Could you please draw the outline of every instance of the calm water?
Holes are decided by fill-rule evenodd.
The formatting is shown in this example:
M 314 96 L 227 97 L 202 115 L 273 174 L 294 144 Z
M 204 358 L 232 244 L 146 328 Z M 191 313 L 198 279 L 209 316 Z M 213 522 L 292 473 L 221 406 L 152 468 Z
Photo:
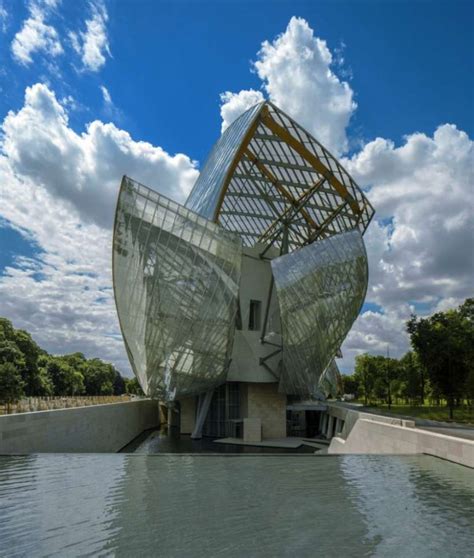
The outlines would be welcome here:
M 0 457 L 0 556 L 169 556 L 184 557 L 311 556 L 350 557 L 354 556 L 407 557 L 447 557 L 474 556 L 474 471 L 427 456 L 411 457 L 280 455 L 233 456 L 185 455 L 70 454 Z

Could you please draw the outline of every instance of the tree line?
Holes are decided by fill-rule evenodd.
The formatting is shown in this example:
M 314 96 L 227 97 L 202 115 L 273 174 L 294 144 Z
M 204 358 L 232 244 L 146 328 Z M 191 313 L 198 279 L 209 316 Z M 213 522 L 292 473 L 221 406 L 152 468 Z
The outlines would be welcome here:
M 365 353 L 356 357 L 354 374 L 343 377 L 343 389 L 345 394 L 353 394 L 367 405 L 379 401 L 386 403 L 390 407 L 395 400 L 414 405 L 424 405 L 426 398 L 440 406 L 443 399 L 449 407 L 450 418 L 453 418 L 454 409 L 464 401 L 470 406 L 474 405 L 474 299 L 470 298 L 456 309 L 436 313 L 429 317 L 422 319 L 413 314 L 405 326 L 410 337 L 412 349 L 399 359 Z
M 91 396 L 133 394 L 143 394 L 136 378 L 130 379 L 123 377 L 113 365 L 98 358 L 87 359 L 81 352 L 63 355 L 52 355 L 40 347 L 26 330 L 16 329 L 8 319 L 0 317 L 0 403 L 7 404 L 14 403 L 23 397 L 50 396 L 72 396 L 87 395 Z

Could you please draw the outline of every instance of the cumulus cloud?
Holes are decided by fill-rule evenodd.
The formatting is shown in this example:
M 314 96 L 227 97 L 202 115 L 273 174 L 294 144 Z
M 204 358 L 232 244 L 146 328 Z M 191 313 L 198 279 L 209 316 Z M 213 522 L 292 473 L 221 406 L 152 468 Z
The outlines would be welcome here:
M 221 103 L 220 112 L 222 120 L 221 130 L 222 134 L 232 122 L 247 110 L 256 104 L 264 100 L 264 96 L 262 92 L 251 89 L 249 90 L 243 90 L 238 93 L 233 93 L 229 91 L 225 92 L 220 95 L 220 99 Z
M 78 213 L 84 222 L 93 222 L 106 228 L 111 226 L 118 185 L 123 174 L 127 174 L 177 200 L 184 201 L 198 174 L 193 161 L 183 154 L 170 155 L 161 148 L 146 142 L 133 140 L 128 132 L 117 128 L 114 124 L 95 121 L 87 125 L 86 130 L 79 135 L 69 126 L 67 110 L 58 101 L 52 91 L 45 84 L 37 84 L 26 89 L 24 106 L 17 112 L 9 112 L 2 125 L 3 135 L 2 150 L 14 172 L 44 188 L 53 195 L 67 201 Z
M 20 177 L 13 172 L 7 157 L 0 155 L 0 195 L 2 200 L 1 213 L 4 222 L 18 230 L 40 250 L 36 257 L 28 258 L 17 256 L 15 263 L 5 269 L 0 277 L 0 315 L 10 318 L 16 327 L 24 328 L 31 332 L 38 343 L 52 353 L 60 354 L 77 351 L 85 352 L 88 357 L 98 356 L 114 363 L 124 372 L 130 373 L 115 312 L 111 282 L 111 232 L 94 224 L 84 224 L 65 202 L 28 178 Z
M 343 152 L 347 149 L 346 127 L 356 107 L 351 86 L 346 82 L 341 80 L 333 71 L 333 57 L 325 41 L 315 36 L 314 32 L 303 18 L 292 17 L 285 31 L 272 41 L 264 41 L 253 66 L 269 99 L 301 124 L 330 150 L 336 154 Z M 227 92 L 223 94 L 221 111 L 224 129 L 243 111 L 247 108 L 250 101 L 260 99 L 259 92 L 252 90 L 245 91 L 235 94 Z
M 81 56 L 81 60 L 84 68 L 95 73 L 106 63 L 106 56 L 110 55 L 109 42 L 107 32 L 108 13 L 103 2 L 98 1 L 89 3 L 91 13 L 91 17 L 85 21 L 85 31 L 77 33 L 71 31 L 69 35 L 74 50 Z
M 33 54 L 42 52 L 49 57 L 56 57 L 64 52 L 56 29 L 51 25 L 46 23 L 46 19 L 51 12 L 58 4 L 60 0 L 36 0 L 29 3 L 29 16 L 23 23 L 21 30 L 16 33 L 11 45 L 12 54 L 15 60 L 21 64 L 27 66 L 33 62 Z
M 370 279 L 367 300 L 382 308 L 383 313 L 366 312 L 360 316 L 343 347 L 345 363 L 351 362 L 351 356 L 366 351 L 385 353 L 384 345 L 389 345 L 395 357 L 408 349 L 408 338 L 405 332 L 405 323 L 411 312 L 425 314 L 456 307 L 472 294 L 472 278 L 474 274 L 473 191 L 473 143 L 465 132 L 450 124 L 438 126 L 432 137 L 422 133 L 408 135 L 400 147 L 389 140 L 377 138 L 344 163 L 347 169 L 360 184 L 370 189 L 368 196 L 376 209 L 378 219 L 371 224 L 365 236 L 369 260 Z
M 474 267 L 472 207 L 473 162 L 474 144 L 465 133 L 449 123 L 438 127 L 432 137 L 419 133 L 407 136 L 403 145 L 396 147 L 393 142 L 377 138 L 346 162 L 347 169 L 359 183 L 370 188 L 369 197 L 377 211 L 378 221 L 367 234 L 372 253 L 370 299 L 383 306 L 397 304 L 401 300 L 437 303 L 439 298 L 462 298 L 470 295 Z
M 9 317 L 17 327 L 23 327 L 32 332 L 36 340 L 50 351 L 58 353 L 80 351 L 112 361 L 123 371 L 129 371 L 114 307 L 111 276 L 111 226 L 116 198 L 122 174 L 126 173 L 182 203 L 198 174 L 194 162 L 184 155 L 170 155 L 160 148 L 145 142 L 134 141 L 128 133 L 110 124 L 94 121 L 80 135 L 70 128 L 66 109 L 46 85 L 37 84 L 26 90 L 24 105 L 18 112 L 10 112 L 3 122 L 0 161 L 0 217 L 3 223 L 14 228 L 40 250 L 34 258 L 17 257 L 15 264 L 5 269 L 0 277 L 0 315 Z

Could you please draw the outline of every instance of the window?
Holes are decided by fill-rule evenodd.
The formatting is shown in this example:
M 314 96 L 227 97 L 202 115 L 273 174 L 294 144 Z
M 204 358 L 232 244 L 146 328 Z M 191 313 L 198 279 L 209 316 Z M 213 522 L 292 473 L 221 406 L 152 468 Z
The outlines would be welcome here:
M 254 300 L 250 300 L 249 324 L 248 327 L 249 330 L 257 331 L 260 330 L 261 308 L 261 301 Z

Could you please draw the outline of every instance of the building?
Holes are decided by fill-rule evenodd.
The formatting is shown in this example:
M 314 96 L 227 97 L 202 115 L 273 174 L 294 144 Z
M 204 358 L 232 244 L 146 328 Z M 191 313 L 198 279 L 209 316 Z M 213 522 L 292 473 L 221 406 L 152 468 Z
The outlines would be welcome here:
M 335 392 L 338 374 L 335 358 L 363 303 L 368 281 L 367 257 L 362 236 L 375 212 L 366 197 L 337 160 L 313 137 L 271 102 L 263 102 L 249 109 L 226 130 L 215 145 L 184 207 L 125 176 L 122 181 L 115 218 L 113 249 L 113 281 L 118 316 L 131 365 L 146 395 L 165 401 L 179 414 L 180 429 L 195 436 L 243 436 L 248 439 L 285 437 L 287 404 L 300 400 L 322 398 Z

